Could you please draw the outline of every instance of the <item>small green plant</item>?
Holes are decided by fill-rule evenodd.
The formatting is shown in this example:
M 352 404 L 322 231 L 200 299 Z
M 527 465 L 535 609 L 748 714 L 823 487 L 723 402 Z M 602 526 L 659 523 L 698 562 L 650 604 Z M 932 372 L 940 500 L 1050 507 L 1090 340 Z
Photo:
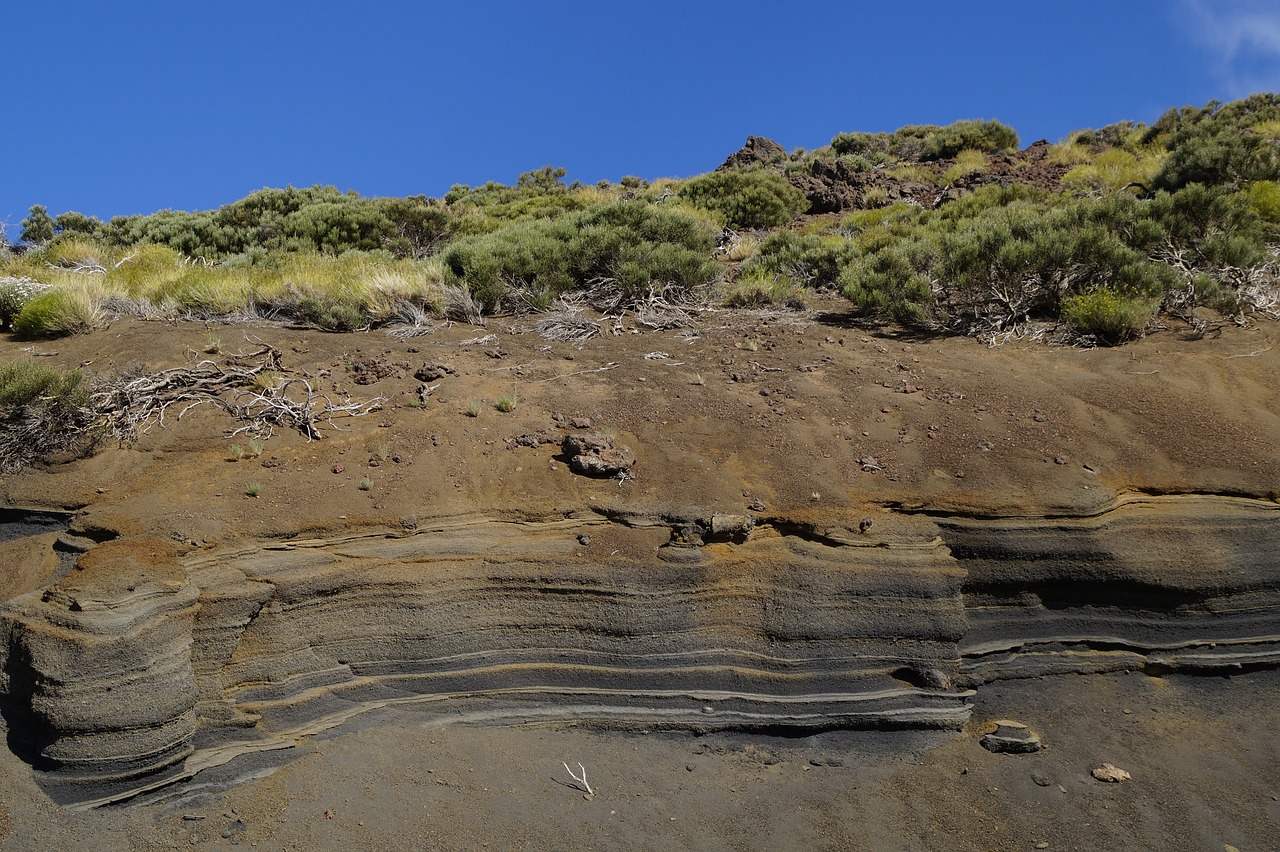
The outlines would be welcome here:
M 471 401 L 468 405 L 464 412 L 466 416 L 474 418 L 479 417 L 482 410 L 481 402 L 476 401 Z
M 1093 336 L 1106 345 L 1116 345 L 1141 336 L 1155 313 L 1155 306 L 1149 301 L 1125 296 L 1110 290 L 1103 289 L 1069 298 L 1063 302 L 1062 316 L 1082 333 Z
M 87 297 L 82 294 L 59 289 L 48 291 L 35 296 L 28 301 L 13 320 L 14 331 L 24 337 L 34 338 L 45 337 L 58 337 L 87 332 L 96 324 L 95 312 Z
M 202 351 L 206 354 L 219 354 L 222 350 L 222 346 L 220 338 L 216 335 L 210 334 L 207 338 L 206 343 Z
M 256 374 L 253 379 L 252 386 L 256 391 L 261 392 L 272 390 L 279 386 L 284 379 L 279 372 L 269 370 Z
M 254 438 L 249 441 L 248 453 L 251 457 L 256 458 L 260 456 L 264 449 L 264 442 L 260 439 Z
M 236 461 L 243 459 L 245 455 L 245 450 L 240 444 L 232 444 L 228 449 L 229 455 L 229 459 Z
M 254 482 L 252 482 L 247 485 L 245 492 L 246 496 L 256 498 L 261 494 L 262 490 L 261 484 Z
M 377 451 L 377 456 L 382 461 L 386 461 L 391 456 L 392 452 L 391 446 L 387 443 L 381 443 Z
M 0 469 L 9 472 L 18 470 L 37 459 L 58 453 L 80 450 L 91 445 L 96 436 L 88 376 L 81 369 L 68 372 L 38 364 L 29 358 L 0 364 Z
M 367 491 L 371 490 L 373 483 L 370 478 L 364 478 L 359 482 L 358 486 L 359 490 L 363 491 Z
M 954 164 L 943 173 L 943 182 L 952 183 L 968 175 L 986 172 L 989 168 L 987 157 L 983 152 L 972 149 L 966 149 L 959 152 L 956 156 Z
M 2 277 L 0 281 L 0 326 L 7 328 L 11 327 L 14 320 L 32 299 L 51 290 L 50 286 L 26 277 Z
M 512 411 L 516 408 L 518 401 L 517 395 L 513 392 L 500 398 L 496 403 L 495 407 L 499 412 L 508 413 Z

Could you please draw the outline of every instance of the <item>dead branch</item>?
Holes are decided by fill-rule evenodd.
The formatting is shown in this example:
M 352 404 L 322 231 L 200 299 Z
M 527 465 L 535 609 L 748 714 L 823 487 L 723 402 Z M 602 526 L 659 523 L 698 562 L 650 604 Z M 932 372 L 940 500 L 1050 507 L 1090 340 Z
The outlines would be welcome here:
M 619 363 L 615 362 L 611 362 L 601 368 L 583 370 L 555 376 L 545 379 L 540 380 L 541 383 L 549 382 L 580 375 L 605 372 L 612 370 L 618 367 Z
M 550 311 L 536 322 L 535 329 L 539 335 L 548 340 L 559 342 L 582 343 L 602 334 L 599 324 L 580 315 L 584 308 L 562 297 Z
M 90 397 L 90 409 L 96 413 L 99 425 L 120 443 L 132 442 L 158 424 L 163 426 L 166 413 L 174 404 L 182 404 L 184 412 L 206 401 L 216 400 L 223 391 L 252 384 L 263 372 L 280 370 L 280 353 L 272 346 L 263 346 L 254 352 L 228 356 L 223 363 L 205 359 L 191 367 L 174 368 L 151 374 L 135 372 L 98 380 L 97 387 Z
M 243 425 L 230 432 L 229 436 L 249 434 L 259 437 L 270 437 L 275 426 L 298 431 L 310 441 L 323 437 L 318 424 L 323 424 L 333 429 L 341 429 L 333 423 L 335 417 L 360 417 L 380 409 L 385 399 L 380 396 L 361 402 L 350 401 L 334 402 L 328 395 L 313 388 L 307 380 L 300 378 L 291 378 L 283 382 L 258 390 L 246 390 L 236 394 L 230 402 L 219 401 L 219 405 Z

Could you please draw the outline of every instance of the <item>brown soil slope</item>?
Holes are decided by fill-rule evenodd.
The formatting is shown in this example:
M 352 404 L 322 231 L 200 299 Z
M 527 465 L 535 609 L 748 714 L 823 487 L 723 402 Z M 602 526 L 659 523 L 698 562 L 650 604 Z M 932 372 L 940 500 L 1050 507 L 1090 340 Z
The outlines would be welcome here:
M 214 328 L 224 352 L 276 346 L 288 371 L 338 399 L 386 399 L 379 411 L 322 425 L 319 441 L 280 429 L 255 453 L 232 454 L 229 416 L 206 403 L 131 444 L 4 478 L 4 505 L 54 514 L 20 516 L 4 543 L 4 717 L 17 758 L 5 758 L 6 789 L 39 810 L 42 795 L 75 806 L 176 797 L 99 823 L 118 831 L 147 819 L 146 843 L 248 840 L 316 848 L 397 839 L 460 849 L 476 845 L 486 820 L 497 825 L 496 845 L 545 849 L 549 832 L 641 818 L 614 769 L 608 793 L 572 816 L 533 815 L 540 802 L 478 778 L 452 778 L 479 809 L 460 809 L 432 794 L 426 807 L 459 824 L 453 835 L 375 806 L 340 834 L 315 833 L 296 803 L 348 815 L 308 785 L 371 783 L 403 805 L 410 784 L 446 783 L 396 761 L 393 740 L 470 776 L 467 761 L 499 764 L 584 742 L 595 761 L 672 761 L 683 773 L 714 772 L 705 786 L 660 773 L 636 774 L 644 819 L 725 821 L 740 813 L 739 786 L 778 811 L 745 834 L 725 834 L 714 849 L 803 844 L 923 849 L 949 834 L 967 849 L 1076 837 L 1080 848 L 1119 848 L 1093 827 L 1055 835 L 1004 809 L 1010 800 L 1092 826 L 1116 800 L 1095 794 L 1041 802 L 1038 783 L 1008 787 L 975 737 L 992 716 L 1027 711 L 1049 739 L 1044 790 L 1089 790 L 1089 759 L 1139 760 L 1142 736 L 1186 738 L 1206 719 L 1210 681 L 1159 680 L 1164 672 L 1252 671 L 1280 660 L 1280 399 L 1271 324 L 1195 341 L 1168 330 L 1121 349 L 1088 351 L 1015 344 L 992 350 L 963 339 L 914 337 L 855 326 L 837 312 L 790 316 L 708 313 L 695 333 L 632 328 L 582 344 L 548 343 L 515 320 L 447 328 L 410 340 L 289 328 Z M 206 328 L 120 320 L 106 331 L 45 344 L 0 343 L 1 352 L 68 366 L 169 368 L 208 358 Z M 1181 804 L 1218 809 L 1211 784 L 1235 784 L 1246 799 L 1265 778 L 1196 773 L 1184 789 L 1173 776 L 1161 782 L 1158 811 L 1141 836 L 1168 837 Z M 572 471 L 561 438 L 595 429 L 635 454 L 630 476 L 596 479 Z M 180 819 L 203 784 L 262 774 L 305 751 L 270 781 L 207 795 L 260 821 Z M 699 740 L 513 731 L 493 726 L 574 724 L 602 729 L 708 731 L 719 757 L 685 757 Z M 1222 688 L 1263 727 L 1273 722 L 1274 679 L 1263 675 Z M 1254 839 L 1276 806 L 1259 804 L 1206 828 L 1205 843 Z M 666 823 L 642 847 L 706 846 L 709 825 L 674 833 Z M 1254 732 L 1213 723 L 1227 750 L 1253 755 Z M 1141 699 L 1152 711 L 1141 731 L 1114 708 Z M 919 826 L 896 831 L 887 815 L 917 813 L 936 794 Z M 954 786 L 967 766 L 991 795 Z M 620 846 L 638 826 L 587 837 Z M 30 846 L 33 823 L 21 820 L 10 842 Z M 859 838 L 846 824 L 862 819 L 884 834 Z M 413 376 L 424 364 L 448 367 L 426 383 Z M 1174 705 L 1147 682 L 1179 684 Z M 753 730 L 805 739 L 733 739 Z M 96 818 L 62 811 L 68 831 Z M 1090 726 L 1114 749 L 1091 750 Z M 980 826 L 967 826 L 957 811 L 973 807 Z M 794 806 L 813 816 L 803 824 L 785 815 Z M 851 799 L 846 784 L 875 791 Z

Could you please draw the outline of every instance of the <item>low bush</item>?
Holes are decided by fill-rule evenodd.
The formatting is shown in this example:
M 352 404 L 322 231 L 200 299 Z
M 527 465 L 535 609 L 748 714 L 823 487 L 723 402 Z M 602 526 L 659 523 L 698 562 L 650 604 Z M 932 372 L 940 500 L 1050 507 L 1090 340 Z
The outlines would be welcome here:
M 11 328 L 14 320 L 26 305 L 35 297 L 49 291 L 50 286 L 26 277 L 2 277 L 0 281 L 0 327 L 7 329 Z
M 741 279 L 726 289 L 723 300 L 725 306 L 735 308 L 758 309 L 780 307 L 795 309 L 802 309 L 808 306 L 808 294 L 804 287 L 783 276 L 750 275 Z
M 14 331 L 21 336 L 32 338 L 52 338 L 87 332 L 93 328 L 97 320 L 92 304 L 84 294 L 61 289 L 53 289 L 30 298 L 12 321 Z
M 20 469 L 35 460 L 60 453 L 82 449 L 92 443 L 94 418 L 90 405 L 90 381 L 82 370 L 66 371 L 36 363 L 29 358 L 0 364 L 0 470 L 10 472 Z
M 928 125 L 913 125 L 905 126 L 892 133 L 841 133 L 832 139 L 831 146 L 837 155 L 861 155 L 868 158 L 887 155 L 900 160 L 936 160 L 953 158 L 966 149 L 987 153 L 1017 148 L 1019 141 L 1015 130 L 997 121 L 963 120 L 946 126 Z
M 690 179 L 679 190 L 680 197 L 701 208 L 713 211 L 721 216 L 728 227 L 735 229 L 776 227 L 784 224 L 808 208 L 809 203 L 805 196 L 781 175 L 771 171 L 760 169 L 752 171 L 731 170 L 722 172 L 714 172 Z
M 781 276 L 792 282 L 809 287 L 834 286 L 844 268 L 856 258 L 857 252 L 850 240 L 838 235 L 799 235 L 785 231 L 770 236 L 762 242 L 758 253 L 743 265 L 743 276 Z
M 900 321 L 981 334 L 999 331 L 1031 319 L 1057 319 L 1066 299 L 1107 291 L 1123 301 L 1112 304 L 1095 295 L 1090 302 L 1073 303 L 1076 317 L 1107 339 L 1125 339 L 1123 330 L 1106 331 L 1104 306 L 1124 320 L 1120 307 L 1135 312 L 1134 304 L 1157 304 L 1177 290 L 1195 303 L 1230 303 L 1237 278 L 1230 270 L 1254 266 L 1266 260 L 1265 230 L 1243 198 L 1194 184 L 1176 193 L 1161 193 L 1147 202 L 1123 193 L 1099 199 L 1070 200 L 1022 188 L 987 187 L 886 233 L 880 240 L 856 239 L 863 252 L 840 273 L 841 291 L 866 311 L 887 313 Z
M 479 237 L 465 239 L 451 245 L 442 255 L 447 283 L 463 283 L 486 312 L 525 307 L 546 308 L 557 295 L 573 289 L 604 285 L 617 288 L 625 301 L 645 295 L 651 286 L 672 287 L 687 293 L 712 283 L 720 271 L 712 256 L 715 233 L 706 224 L 690 216 L 636 202 L 618 202 L 545 222 L 520 222 Z
M 1157 302 L 1123 295 L 1107 289 L 1100 290 L 1067 298 L 1062 304 L 1062 317 L 1082 334 L 1092 336 L 1105 345 L 1117 345 L 1142 336 L 1147 326 L 1155 316 Z

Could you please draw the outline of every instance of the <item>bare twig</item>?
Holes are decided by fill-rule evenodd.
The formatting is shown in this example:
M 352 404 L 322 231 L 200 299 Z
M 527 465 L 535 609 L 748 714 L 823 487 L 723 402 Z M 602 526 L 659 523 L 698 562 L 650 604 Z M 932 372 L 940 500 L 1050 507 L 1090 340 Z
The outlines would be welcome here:
M 580 375 L 605 372 L 615 369 L 620 365 L 616 362 L 612 362 L 600 368 L 583 370 L 555 376 L 545 379 L 540 380 L 541 383 L 549 382 Z
M 1274 347 L 1268 347 L 1248 353 L 1224 356 L 1223 357 L 1224 361 L 1232 359 L 1241 358 L 1255 357 L 1271 350 Z
M 579 774 L 575 774 L 566 763 L 562 764 L 573 780 L 578 784 L 583 791 L 589 795 L 594 795 L 593 791 L 587 781 L 585 769 L 581 763 L 578 764 Z

